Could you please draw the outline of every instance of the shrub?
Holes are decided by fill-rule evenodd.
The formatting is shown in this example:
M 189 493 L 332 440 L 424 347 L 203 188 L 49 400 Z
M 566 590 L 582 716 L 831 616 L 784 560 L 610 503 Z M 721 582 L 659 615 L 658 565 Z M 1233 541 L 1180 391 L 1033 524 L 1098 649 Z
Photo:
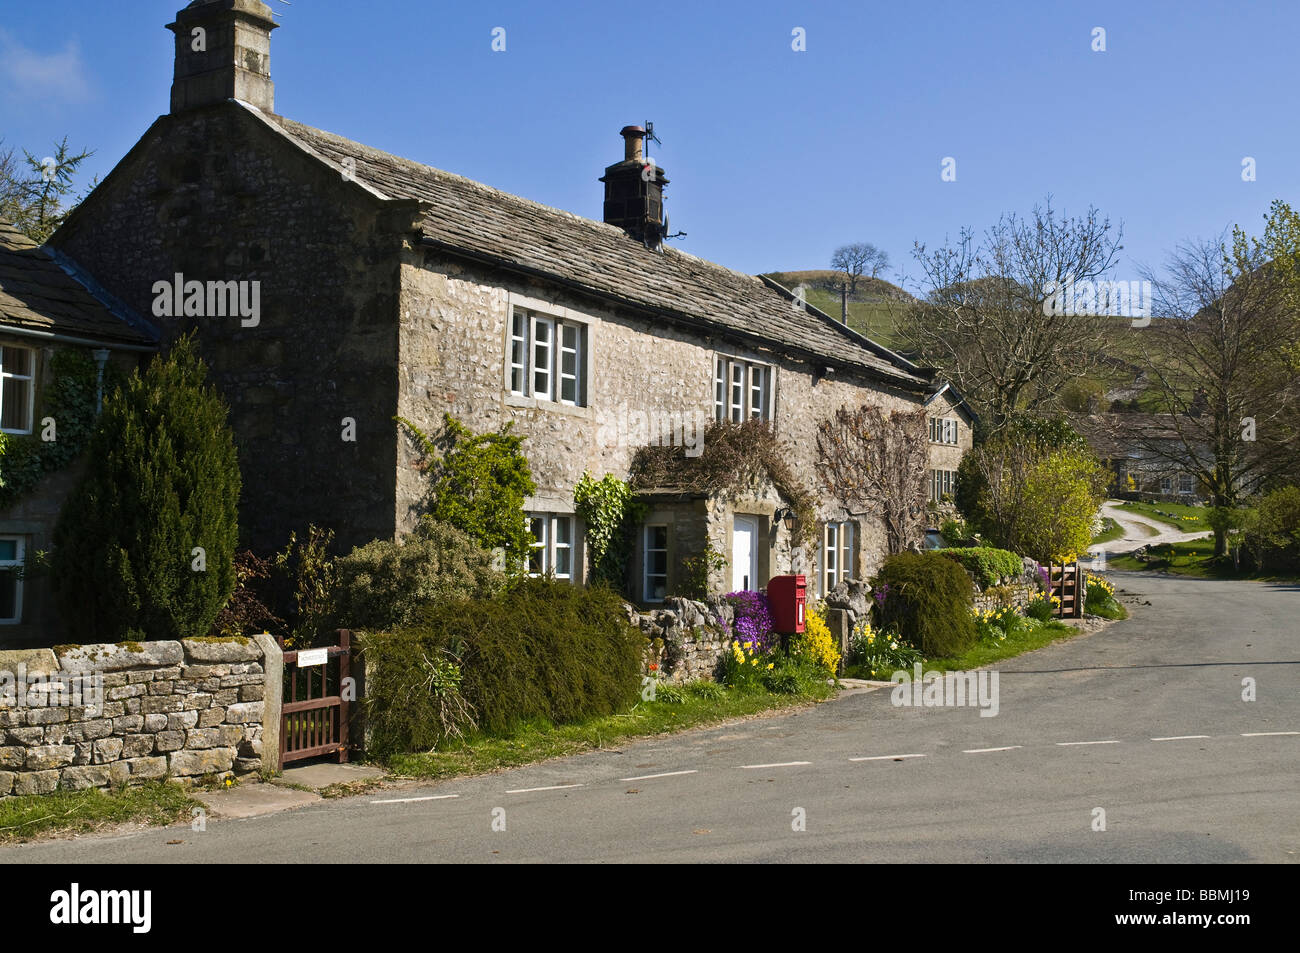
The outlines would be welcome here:
M 176 340 L 168 356 L 154 356 L 143 376 L 137 372 L 107 399 L 90 444 L 88 468 L 65 502 L 53 535 L 52 584 L 64 618 L 85 641 L 116 642 L 131 638 L 176 639 L 205 635 L 234 589 L 240 473 L 225 403 L 205 381 L 206 369 L 197 355 L 192 336 Z
M 1245 519 L 1244 543 L 1260 569 L 1289 569 L 1300 568 L 1300 487 L 1285 486 L 1264 495 Z
M 587 589 L 554 580 L 523 577 L 491 596 L 451 601 L 424 608 L 413 625 L 387 633 L 365 634 L 361 640 L 371 679 L 366 702 L 372 735 L 371 752 L 381 759 L 399 752 L 426 748 L 441 737 L 427 698 L 428 660 L 458 659 L 462 676 L 458 690 L 484 732 L 506 735 L 523 723 L 542 719 L 555 724 L 616 712 L 630 706 L 639 696 L 643 638 L 628 622 L 619 596 L 603 587 Z
M 1092 538 L 1092 519 L 1105 497 L 1107 473 L 1083 440 L 1063 418 L 1047 419 L 1019 416 L 964 457 L 959 467 L 955 492 L 957 506 L 975 531 L 999 547 L 1026 554 L 1040 561 L 1068 562 L 1086 549 Z
M 230 598 L 215 618 L 209 634 L 219 636 L 241 636 L 263 631 L 282 636 L 287 632 L 285 622 L 267 604 L 270 599 L 268 593 L 274 568 L 271 562 L 248 550 L 242 550 L 235 555 L 236 586 Z
M 378 540 L 357 548 L 335 562 L 336 579 L 330 612 L 335 627 L 385 631 L 412 625 L 426 605 L 491 595 L 504 585 L 504 576 L 493 568 L 493 556 L 463 532 L 445 523 L 425 521 L 418 532 L 407 536 L 400 541 Z
M 810 663 L 821 670 L 827 675 L 835 675 L 841 659 L 840 654 L 820 606 L 812 606 L 807 609 L 805 619 L 805 632 L 796 639 L 792 647 L 792 654 Z
M 877 601 L 875 611 L 878 625 L 885 630 L 895 626 L 903 639 L 928 657 L 958 656 L 975 642 L 976 634 L 971 615 L 972 593 L 969 577 L 959 565 L 947 557 L 931 553 L 899 553 L 887 558 L 873 582 L 873 589 L 888 586 L 886 598 Z
M 1017 576 L 1022 570 L 1022 559 L 1013 552 L 997 548 L 996 547 L 946 548 L 932 551 L 955 561 L 974 575 L 976 581 L 983 589 L 995 585 L 1003 578 Z

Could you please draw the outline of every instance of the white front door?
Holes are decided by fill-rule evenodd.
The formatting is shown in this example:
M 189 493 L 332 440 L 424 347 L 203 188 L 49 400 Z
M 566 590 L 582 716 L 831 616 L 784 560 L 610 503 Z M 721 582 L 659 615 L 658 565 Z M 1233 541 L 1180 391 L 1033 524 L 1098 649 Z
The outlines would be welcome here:
M 733 528 L 733 551 L 732 556 L 733 578 L 732 591 L 754 591 L 758 589 L 757 568 L 758 536 L 759 528 L 757 519 L 752 517 L 735 516 Z

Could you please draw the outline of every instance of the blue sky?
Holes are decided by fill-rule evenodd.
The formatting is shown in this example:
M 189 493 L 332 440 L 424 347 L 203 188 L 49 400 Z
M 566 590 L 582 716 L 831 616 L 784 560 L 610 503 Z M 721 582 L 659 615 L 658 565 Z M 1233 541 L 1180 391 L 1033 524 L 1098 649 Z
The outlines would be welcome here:
M 652 119 L 664 144 L 653 152 L 670 179 L 666 205 L 685 250 L 744 271 L 826 267 L 835 245 L 872 240 L 914 277 L 913 241 L 939 244 L 965 224 L 983 229 L 1005 211 L 1025 211 L 1048 194 L 1069 214 L 1093 204 L 1124 226 L 1125 251 L 1117 277 L 1132 278 L 1139 263 L 1159 264 L 1176 243 L 1239 223 L 1257 232 L 1272 198 L 1300 201 L 1300 122 L 1294 115 L 1300 4 L 1171 2 L 1075 3 L 653 2 L 452 3 L 441 0 L 270 0 L 283 25 L 273 33 L 271 67 L 278 113 L 581 215 L 600 218 L 602 167 L 622 158 L 618 128 Z M 105 174 L 168 105 L 173 37 L 164 28 L 183 0 L 68 0 L 55 4 L 0 0 L 0 136 L 41 156 L 58 137 L 95 150 L 87 171 Z M 941 160 L 956 158 L 957 181 L 941 182 Z M 506 29 L 506 52 L 491 51 L 492 29 Z M 1257 181 L 1242 182 L 1242 159 L 1255 158 Z M 1106 52 L 1093 52 L 1093 27 L 1105 28 Z M 806 30 L 806 52 L 790 49 L 795 27 Z

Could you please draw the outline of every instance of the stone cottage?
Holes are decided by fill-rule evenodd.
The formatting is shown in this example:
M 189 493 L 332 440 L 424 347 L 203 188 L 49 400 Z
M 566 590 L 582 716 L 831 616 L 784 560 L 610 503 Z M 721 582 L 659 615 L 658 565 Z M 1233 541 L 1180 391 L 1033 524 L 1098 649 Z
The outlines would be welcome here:
M 39 641 L 54 617 L 44 578 L 36 571 L 37 554 L 50 548 L 52 531 L 60 509 L 81 470 L 76 463 L 95 415 L 108 368 L 127 372 L 156 347 L 156 330 L 120 302 L 112 298 L 74 263 L 51 249 L 41 248 L 8 223 L 0 222 L 0 648 Z
M 625 477 L 637 446 L 665 438 L 691 447 L 708 421 L 767 420 L 792 448 L 790 467 L 809 488 L 816 488 L 815 424 L 845 404 L 926 410 L 936 420 L 934 469 L 947 473 L 970 441 L 968 412 L 936 376 L 803 304 L 780 285 L 705 261 L 665 245 L 664 171 L 643 158 L 643 130 L 624 127 L 621 157 L 603 169 L 603 222 L 585 219 L 276 115 L 269 63 L 271 10 L 258 0 L 197 0 L 176 14 L 172 104 L 51 239 L 126 302 L 160 324 L 167 339 L 196 326 L 214 380 L 230 403 L 243 471 L 242 529 L 247 545 L 281 547 L 290 531 L 313 523 L 334 528 L 342 547 L 397 536 L 413 527 L 425 488 L 412 448 L 393 422 L 400 415 L 433 432 L 447 412 L 481 433 L 511 422 L 522 436 L 538 489 L 527 505 L 537 543 L 533 569 L 577 580 L 584 578 L 583 528 L 575 516 L 573 490 L 584 471 Z M 718 586 L 755 589 L 792 565 L 817 577 L 816 590 L 869 571 L 881 556 L 881 529 L 819 500 L 818 553 L 792 553 L 780 517 L 788 503 L 770 484 L 745 493 L 686 500 L 657 496 L 639 537 L 630 595 L 654 603 L 678 587 L 681 559 L 710 542 L 730 563 Z M 227 289 L 227 307 L 212 308 L 212 286 Z

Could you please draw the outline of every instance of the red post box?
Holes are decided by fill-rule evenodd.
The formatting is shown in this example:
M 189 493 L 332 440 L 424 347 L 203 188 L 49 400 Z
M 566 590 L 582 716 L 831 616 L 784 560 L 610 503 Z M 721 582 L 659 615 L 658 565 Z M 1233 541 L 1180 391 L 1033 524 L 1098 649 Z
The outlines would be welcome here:
M 805 629 L 806 579 L 803 574 L 774 576 L 770 579 L 767 590 L 775 630 L 782 633 L 793 634 L 803 633 Z

